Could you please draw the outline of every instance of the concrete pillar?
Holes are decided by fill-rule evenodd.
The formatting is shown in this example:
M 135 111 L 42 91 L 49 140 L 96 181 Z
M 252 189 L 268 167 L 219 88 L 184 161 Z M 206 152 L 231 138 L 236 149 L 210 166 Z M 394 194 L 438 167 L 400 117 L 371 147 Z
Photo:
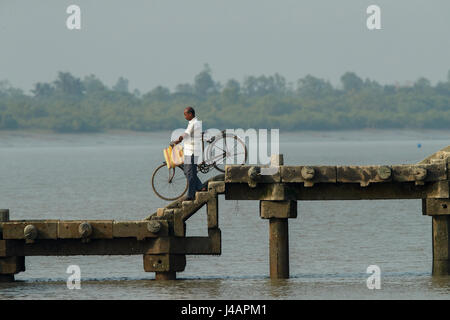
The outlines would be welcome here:
M 4 222 L 9 221 L 9 209 L 0 209 L 0 222 Z
M 0 282 L 14 282 L 15 280 L 14 273 L 10 272 L 16 270 L 10 270 L 14 269 L 14 265 L 11 269 L 11 263 L 12 262 L 10 258 L 2 257 L 0 257 Z M 9 221 L 9 209 L 0 209 L 0 222 L 4 222 Z M 2 230 L 0 225 L 0 239 L 2 239 Z
M 284 279 L 289 278 L 289 254 L 288 223 L 288 219 L 270 218 L 269 221 L 269 251 L 270 271 L 270 275 L 271 279 Z
M 289 278 L 289 241 L 288 218 L 297 218 L 297 201 L 276 201 L 262 200 L 260 203 L 260 217 L 264 219 L 269 219 L 269 251 L 270 277 L 273 279 L 282 279 Z
M 14 282 L 15 280 L 14 275 L 12 274 L 0 274 L 0 283 L 5 282 Z
M 432 274 L 437 276 L 442 275 L 450 275 L 450 242 L 449 238 L 450 228 L 450 199 L 422 199 L 422 211 L 423 215 L 427 215 L 432 217 L 432 243 L 433 255 Z
M 446 215 L 436 215 L 432 217 L 432 230 L 433 238 L 432 242 L 433 248 L 433 258 L 432 275 L 450 275 L 450 243 L 449 239 L 450 223 L 450 216 Z
M 269 219 L 269 253 L 270 275 L 271 279 L 284 279 L 289 278 L 289 255 L 288 218 L 297 218 L 297 202 L 288 200 L 284 201 L 274 200 L 262 200 L 260 203 L 260 217 L 264 219 Z M 271 166 L 282 166 L 284 162 L 283 155 L 271 155 Z M 284 187 L 282 183 L 279 183 L 280 187 Z
M 20 272 L 25 271 L 25 257 L 23 256 L 13 256 L 9 257 L 1 257 L 0 260 L 0 281 L 5 282 L 11 282 L 15 280 L 14 275 Z
M 155 280 L 176 280 L 176 272 L 155 272 Z
M 182 254 L 146 254 L 143 256 L 144 264 L 144 270 L 147 272 L 155 272 L 155 280 L 176 280 L 176 272 L 184 271 L 186 264 L 186 256 Z

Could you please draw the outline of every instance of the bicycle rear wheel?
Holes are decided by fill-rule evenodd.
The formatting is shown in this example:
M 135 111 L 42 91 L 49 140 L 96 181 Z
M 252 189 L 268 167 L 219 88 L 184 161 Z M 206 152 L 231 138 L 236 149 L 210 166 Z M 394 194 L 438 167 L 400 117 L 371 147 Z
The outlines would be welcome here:
M 214 141 L 208 146 L 207 153 L 207 162 L 212 163 L 217 170 L 221 172 L 225 172 L 225 165 L 230 164 L 245 164 L 247 160 L 248 155 L 246 146 L 244 142 L 236 135 L 232 134 L 222 134 L 215 137 Z
M 165 162 L 154 170 L 152 177 L 152 188 L 156 195 L 162 199 L 167 200 L 175 200 L 183 196 L 186 192 L 188 188 L 188 181 L 182 169 L 178 167 L 168 169 Z

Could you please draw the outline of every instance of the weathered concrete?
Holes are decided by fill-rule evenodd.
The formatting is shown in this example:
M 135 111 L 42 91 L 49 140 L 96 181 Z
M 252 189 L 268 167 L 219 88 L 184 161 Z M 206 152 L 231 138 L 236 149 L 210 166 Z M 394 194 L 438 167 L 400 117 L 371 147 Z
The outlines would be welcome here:
M 288 219 L 270 218 L 269 221 L 269 253 L 270 275 L 271 279 L 278 279 L 289 278 L 289 244 Z
M 0 282 L 11 282 L 15 280 L 14 275 L 20 272 L 21 272 L 25 271 L 25 257 L 23 256 L 11 256 L 9 257 L 0 257 Z
M 11 221 L 3 223 L 3 239 L 27 239 L 26 236 L 30 238 L 39 239 L 58 239 L 58 233 L 57 229 L 58 225 L 58 220 L 29 220 L 27 221 Z M 29 225 L 34 227 L 28 227 Z
M 0 257 L 17 256 L 65 256 L 88 255 L 131 255 L 168 253 L 202 255 L 216 255 L 220 254 L 220 229 L 209 229 L 210 232 L 208 237 L 162 237 L 139 240 L 132 238 L 96 239 L 92 240 L 88 243 L 84 243 L 78 239 L 40 240 L 32 244 L 26 244 L 24 240 L 0 240 Z
M 185 201 L 181 199 L 172 203 L 164 208 L 159 208 L 156 213 L 143 220 L 135 221 L 91 220 L 33 220 L 9 221 L 9 210 L 3 210 L 0 225 L 2 236 L 0 240 L 0 274 L 3 280 L 14 280 L 14 274 L 24 270 L 24 256 L 115 255 L 129 255 L 142 254 L 144 258 L 144 270 L 156 273 L 155 280 L 176 279 L 176 273 L 184 270 L 186 263 L 185 254 L 205 255 L 221 255 L 221 232 L 218 226 L 218 195 L 225 192 L 225 182 L 212 179 L 208 185 L 208 192 L 197 192 L 195 201 Z M 185 237 L 185 222 L 204 205 L 207 206 L 207 221 L 208 237 Z
M 9 209 L 0 209 L 0 222 L 9 221 Z
M 435 216 L 436 215 L 450 215 L 450 199 L 422 199 L 422 211 L 423 215 Z
M 143 256 L 144 260 L 144 270 L 147 272 L 175 272 L 184 271 L 186 264 L 186 256 L 183 254 L 147 254 Z
M 275 218 L 297 218 L 297 201 L 272 201 L 260 200 L 260 217 L 264 219 Z
M 442 215 L 440 216 L 432 216 L 432 222 L 433 244 L 432 242 L 433 250 L 433 258 L 432 275 L 450 275 L 450 245 L 449 241 L 450 223 L 450 215 Z
M 5 282 L 14 282 L 15 280 L 15 279 L 14 275 L 6 274 L 0 274 L 0 283 Z
M 450 275 L 450 181 L 449 169 L 450 145 L 414 165 L 351 166 L 284 166 L 282 154 L 272 156 L 270 166 L 225 166 L 225 174 L 207 181 L 207 192 L 197 192 L 194 201 L 185 201 L 185 197 L 177 200 L 149 215 L 146 219 L 137 221 L 85 220 L 10 220 L 8 209 L 0 210 L 0 281 L 14 281 L 14 274 L 25 270 L 25 256 L 108 255 L 126 255 L 143 254 L 144 271 L 156 272 L 155 279 L 160 280 L 176 279 L 176 273 L 185 270 L 187 254 L 204 255 L 221 255 L 221 231 L 219 227 L 219 209 L 218 194 L 225 194 L 225 199 L 240 200 L 260 200 L 260 217 L 269 220 L 269 245 L 270 277 L 276 279 L 289 277 L 289 247 L 288 218 L 297 218 L 297 200 L 351 200 L 374 199 L 422 199 L 422 213 L 432 217 L 433 231 L 433 275 Z M 186 221 L 206 204 L 208 237 L 186 237 Z
M 311 187 L 306 187 L 301 183 L 295 183 L 259 184 L 254 188 L 249 187 L 246 183 L 228 183 L 225 187 L 226 191 L 225 196 L 225 200 L 277 200 L 281 201 L 288 200 L 366 200 L 399 199 L 449 198 L 449 185 L 448 181 L 438 181 L 436 182 L 430 182 L 423 185 L 416 185 L 415 182 L 396 182 L 372 183 L 364 187 L 356 183 L 318 183 Z
M 167 236 L 169 233 L 169 227 L 167 222 L 161 221 L 147 221 L 143 220 L 135 221 L 91 220 L 40 220 L 18 221 L 14 221 L 0 222 L 0 226 L 3 230 L 2 235 L 2 239 L 9 240 L 16 240 L 20 239 L 40 241 L 38 240 L 74 239 L 81 239 L 85 238 L 96 239 L 131 238 L 136 238 L 140 240 L 147 238 L 154 238 L 160 236 Z
M 15 279 L 14 275 L 20 272 L 25 271 L 25 260 L 24 256 L 17 257 L 19 256 L 6 255 L 7 251 L 6 241 L 0 240 L 0 278 L 0 282 L 13 282 Z M 0 222 L 5 222 L 9 222 L 9 209 L 0 209 Z M 3 225 L 0 223 L 0 238 L 3 239 Z
M 214 229 L 219 227 L 219 209 L 218 196 L 216 195 L 209 198 L 206 203 L 207 207 L 207 223 L 208 229 Z
M 9 221 L 9 209 L 0 209 L 0 222 L 3 222 Z M 2 239 L 3 235 L 2 224 L 0 223 L 0 239 Z
M 23 256 L 14 256 L 10 257 L 4 257 L 0 258 L 0 274 L 15 274 L 25 270 L 25 260 Z
M 176 280 L 176 272 L 170 272 L 172 271 L 166 272 L 162 272 L 156 271 L 155 274 L 155 280 L 161 281 L 168 280 Z
M 273 175 L 265 176 L 254 174 L 256 168 L 262 168 L 265 166 L 247 166 L 237 165 L 227 166 L 225 178 L 225 183 L 249 183 L 252 179 L 258 183 L 278 183 L 282 182 L 287 183 L 309 182 L 313 184 L 320 183 L 356 183 L 363 187 L 367 186 L 371 183 L 396 182 L 414 182 L 419 181 L 431 182 L 447 180 L 446 164 L 443 160 L 428 164 L 401 165 L 383 166 L 284 166 L 280 167 L 280 171 Z
M 2 281 L 13 281 L 15 273 L 24 271 L 24 256 L 113 255 L 129 255 L 142 254 L 144 258 L 144 270 L 156 273 L 155 279 L 159 280 L 176 279 L 176 273 L 184 270 L 186 263 L 185 254 L 203 255 L 221 255 L 221 233 L 218 227 L 218 192 L 224 192 L 224 186 L 223 182 L 218 181 L 210 187 L 208 192 L 199 192 L 195 201 L 172 203 L 172 208 L 159 208 L 157 213 L 144 220 L 136 221 L 90 220 L 38 220 L 6 221 L 0 222 L 0 226 L 3 232 L 0 242 L 0 276 Z M 207 205 L 208 229 L 208 237 L 185 237 L 185 221 L 198 211 L 203 205 Z M 7 211 L 3 210 L 2 220 L 7 220 Z M 176 230 L 180 222 L 182 226 L 181 230 Z
M 422 199 L 422 210 L 423 214 L 432 216 L 432 241 L 433 255 L 432 274 L 437 276 L 446 275 L 450 275 L 450 246 L 449 242 L 450 222 L 450 215 L 448 215 L 448 205 L 450 198 L 450 196 L 440 197 L 446 199 Z M 432 164 L 440 164 L 444 163 L 446 166 L 447 184 L 450 184 L 450 170 L 450 146 L 448 146 L 431 155 L 420 162 L 421 165 Z
M 288 223 L 287 218 L 297 217 L 296 200 L 370 200 L 393 199 L 422 199 L 422 211 L 424 215 L 432 216 L 433 226 L 433 274 L 450 274 L 449 252 L 450 186 L 450 145 L 416 164 L 400 165 L 342 166 L 284 166 L 282 156 L 276 164 L 270 163 L 279 169 L 273 176 L 262 176 L 261 171 L 268 166 L 227 166 L 225 173 L 225 200 L 260 200 L 260 218 L 270 219 L 270 273 L 272 278 L 288 277 L 289 272 L 288 243 Z M 295 202 L 295 212 L 292 206 Z

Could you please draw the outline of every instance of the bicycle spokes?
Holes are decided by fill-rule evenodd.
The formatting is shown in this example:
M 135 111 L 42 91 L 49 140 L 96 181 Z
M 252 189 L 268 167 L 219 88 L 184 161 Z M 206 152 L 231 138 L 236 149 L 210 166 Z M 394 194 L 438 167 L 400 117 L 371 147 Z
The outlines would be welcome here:
M 227 134 L 223 135 L 218 135 L 212 144 L 208 147 L 207 156 L 207 161 L 212 164 L 220 171 L 224 172 L 225 165 L 230 164 L 244 164 L 247 159 L 247 150 L 244 142 L 240 138 L 235 135 L 231 134 Z
M 152 178 L 152 187 L 157 196 L 163 199 L 168 200 L 175 200 L 182 196 L 186 191 L 188 187 L 188 183 L 183 171 L 178 167 L 168 169 L 166 164 L 161 164 L 154 172 Z

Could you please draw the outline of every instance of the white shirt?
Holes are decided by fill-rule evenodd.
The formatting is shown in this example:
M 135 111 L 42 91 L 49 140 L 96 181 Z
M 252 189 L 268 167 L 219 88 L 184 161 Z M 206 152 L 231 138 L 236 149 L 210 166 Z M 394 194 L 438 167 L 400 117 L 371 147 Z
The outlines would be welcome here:
M 201 139 L 202 125 L 202 121 L 200 121 L 195 117 L 189 121 L 187 128 L 185 132 L 188 136 L 183 139 L 184 143 L 184 155 L 190 156 L 194 154 L 196 156 L 201 156 Z

